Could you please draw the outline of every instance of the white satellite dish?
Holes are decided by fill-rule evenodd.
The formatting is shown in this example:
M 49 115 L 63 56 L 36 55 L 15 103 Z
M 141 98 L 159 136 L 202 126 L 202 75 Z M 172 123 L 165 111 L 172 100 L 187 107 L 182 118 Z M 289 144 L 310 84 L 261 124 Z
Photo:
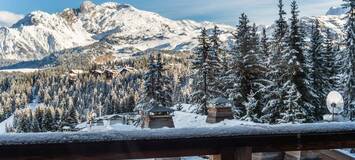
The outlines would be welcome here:
M 330 112 L 330 113 L 335 114 L 339 114 L 343 112 L 344 110 L 344 100 L 342 96 L 339 92 L 335 91 L 331 91 L 328 95 L 326 101 L 326 103 L 327 107 Z

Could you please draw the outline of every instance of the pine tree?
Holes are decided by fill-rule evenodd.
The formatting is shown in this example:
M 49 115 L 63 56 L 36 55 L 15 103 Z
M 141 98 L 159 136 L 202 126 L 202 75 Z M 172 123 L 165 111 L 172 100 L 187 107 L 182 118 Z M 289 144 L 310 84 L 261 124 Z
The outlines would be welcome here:
M 223 50 L 221 45 L 222 43 L 220 39 L 219 40 L 220 32 L 221 32 L 218 27 L 219 26 L 215 26 L 213 30 L 213 34 L 210 38 L 211 47 L 210 52 L 208 57 L 209 69 L 210 69 L 208 77 L 209 85 L 211 89 L 211 90 L 215 91 L 212 96 L 213 97 L 218 97 L 222 95 L 223 91 L 223 90 L 221 86 L 222 84 L 219 80 L 221 76 L 225 76 L 225 73 L 228 69 L 228 63 L 225 58 L 226 54 Z M 225 66 L 222 66 L 220 56 L 221 58 L 222 54 L 224 54 L 223 65 Z M 225 72 L 222 71 L 224 70 Z
M 324 46 L 323 48 L 324 39 L 321 33 L 320 28 L 319 21 L 315 20 L 314 24 L 312 26 L 312 31 L 310 43 L 310 48 L 308 52 L 310 56 L 311 61 L 312 60 L 310 69 L 311 75 L 309 75 L 311 79 L 311 85 L 313 89 L 313 93 L 316 94 L 313 103 L 315 107 L 314 115 L 318 121 L 319 120 L 320 120 L 323 115 L 324 110 L 323 106 L 325 106 L 325 99 L 326 95 L 323 91 L 324 86 L 323 81 L 323 62 L 322 58 L 321 58 L 324 52 Z
M 40 106 L 36 108 L 35 113 L 35 118 L 37 122 L 39 127 L 39 131 L 42 131 L 42 128 L 45 128 L 43 127 L 44 115 L 44 108 L 41 106 Z
M 336 64 L 335 66 L 336 60 L 336 56 L 334 52 L 334 43 L 333 45 L 331 34 L 329 28 L 327 31 L 327 39 L 326 37 L 324 44 L 325 42 L 324 60 L 325 60 L 323 64 L 324 64 L 323 66 L 324 72 L 323 70 L 324 75 L 323 79 L 325 82 L 326 86 L 324 88 L 326 94 L 334 90 L 335 81 L 334 79 L 337 73 L 336 72 Z
M 290 56 L 295 56 L 296 58 L 294 63 L 296 64 L 295 68 L 294 69 L 295 73 L 291 79 L 296 86 L 301 95 L 300 104 L 301 105 L 308 109 L 308 113 L 306 114 L 310 117 L 308 117 L 309 120 L 313 120 L 316 118 L 312 116 L 315 107 L 312 104 L 313 97 L 312 99 L 311 97 L 312 95 L 310 90 L 308 89 L 307 84 L 308 84 L 307 79 L 306 70 L 304 47 L 304 38 L 302 34 L 300 21 L 298 17 L 299 15 L 298 6 L 295 0 L 293 0 L 291 4 L 291 9 L 290 28 L 290 32 L 288 36 L 288 50 L 292 55 Z
M 274 31 L 272 44 L 271 47 L 271 53 L 269 58 L 270 60 L 269 71 L 266 75 L 270 85 L 265 88 L 265 97 L 267 102 L 265 106 L 262 110 L 262 115 L 261 119 L 265 122 L 271 123 L 273 124 L 278 122 L 281 117 L 280 113 L 282 112 L 284 97 L 281 93 L 282 93 L 283 84 L 286 82 L 283 77 L 283 73 L 287 72 L 283 62 L 283 57 L 286 52 L 286 36 L 288 32 L 288 25 L 285 19 L 286 12 L 284 11 L 284 7 L 283 0 L 279 0 L 278 8 L 280 13 L 278 13 L 279 17 L 275 22 L 276 27 Z
M 243 120 L 256 122 L 260 122 L 259 118 L 258 117 L 258 107 L 257 109 L 258 102 L 254 97 L 254 93 L 250 93 L 247 98 L 247 102 L 244 103 L 244 105 L 246 108 L 246 115 L 241 118 Z
M 165 67 L 164 69 L 165 63 L 162 62 L 161 54 L 159 53 L 158 53 L 156 61 L 155 69 L 155 73 L 154 75 L 156 76 L 155 81 L 156 87 L 155 85 L 156 91 L 155 89 L 156 95 L 156 99 L 158 103 L 165 107 L 171 107 L 172 105 L 172 94 L 171 79 L 163 73 L 167 72 L 166 71 Z
M 78 114 L 75 108 L 73 107 L 70 108 L 66 111 L 65 116 L 63 119 L 64 123 L 62 124 L 69 127 L 72 129 L 74 129 L 76 125 L 77 125 L 79 121 L 78 118 Z
M 233 62 L 235 66 L 233 68 L 237 69 L 238 74 L 240 77 L 240 84 L 238 85 L 241 97 L 234 99 L 240 101 L 235 104 L 239 107 L 242 112 L 246 113 L 246 106 L 245 106 L 249 93 L 253 92 L 257 101 L 261 100 L 263 97 L 260 91 L 264 88 L 266 67 L 263 64 L 263 56 L 260 50 L 259 37 L 257 33 L 257 29 L 256 25 L 250 26 L 248 17 L 243 13 L 240 18 L 239 23 L 237 27 L 238 32 L 235 36 L 235 49 L 234 58 L 235 62 Z M 259 103 L 255 112 L 260 116 L 262 107 L 261 103 Z
M 53 119 L 54 123 L 53 129 L 57 131 L 60 131 L 62 127 L 61 122 L 62 124 L 62 117 L 60 109 L 57 108 L 55 109 L 54 120 Z
M 143 107 L 152 100 L 156 101 L 158 105 L 165 106 L 163 107 L 168 107 L 172 106 L 172 92 L 171 79 L 167 76 L 165 75 L 166 71 L 164 67 L 165 63 L 162 62 L 161 54 L 159 52 L 155 61 L 153 55 L 150 55 L 149 59 L 148 70 L 145 74 L 144 77 L 144 90 L 143 97 L 140 102 L 139 106 Z
M 286 52 L 282 58 L 283 65 L 286 69 L 286 72 L 283 72 L 281 80 L 286 82 L 281 85 L 283 86 L 279 89 L 281 100 L 280 98 L 279 102 L 281 106 L 279 109 L 280 115 L 280 121 L 278 121 L 282 123 L 289 122 L 295 122 L 296 114 L 297 116 L 297 121 L 302 123 L 304 118 L 305 119 L 308 113 L 304 112 L 301 112 L 304 114 L 298 114 L 299 111 L 305 111 L 305 105 L 302 103 L 301 98 L 302 96 L 298 89 L 295 80 L 294 82 L 294 77 L 297 73 L 298 72 L 300 67 L 300 63 L 297 60 L 297 56 L 295 55 L 295 51 L 289 51 L 291 52 Z
M 289 81 L 285 83 L 283 87 L 284 89 L 285 98 L 284 102 L 283 102 L 285 106 L 284 110 L 281 114 L 282 119 L 281 117 L 280 122 L 283 123 L 290 123 L 288 122 L 297 123 L 301 123 L 305 121 L 305 115 L 306 113 L 304 109 L 298 102 L 301 97 L 301 95 L 297 90 L 296 85 L 294 84 L 290 81 Z
M 279 19 L 275 22 L 276 26 L 273 37 L 274 37 L 274 52 L 276 52 L 278 54 L 282 54 L 283 50 L 281 43 L 284 39 L 288 31 L 288 25 L 285 19 L 286 11 L 285 13 L 283 6 L 284 8 L 283 0 L 279 0 L 278 8 L 279 10 L 278 16 L 279 14 Z
M 207 31 L 204 27 L 201 32 L 201 34 L 199 38 L 199 45 L 197 50 L 195 53 L 193 64 L 194 74 L 192 100 L 195 103 L 200 105 L 201 107 L 201 113 L 207 115 L 207 103 L 208 101 L 211 97 L 211 95 L 208 84 L 208 79 L 209 67 L 207 61 L 208 56 L 210 52 L 210 43 L 208 38 Z
M 265 26 L 262 30 L 262 36 L 260 41 L 261 51 L 263 63 L 267 67 L 271 66 L 270 65 L 270 56 L 271 58 L 270 51 L 270 45 L 269 38 L 268 38 L 266 33 L 266 29 Z
M 350 119 L 353 119 L 355 114 L 355 0 L 344 0 L 345 3 L 346 1 L 346 7 L 347 5 L 350 9 L 348 13 L 348 21 L 346 26 L 347 32 L 347 51 L 349 55 L 351 67 L 350 70 L 350 82 L 348 86 L 351 88 L 350 93 L 351 100 L 350 101 L 349 108 L 346 109 L 348 115 Z
M 47 131 L 52 131 L 53 117 L 52 111 L 51 108 L 47 107 L 46 107 L 44 111 L 44 113 L 43 126 L 42 131 L 46 132 Z
M 156 67 L 155 64 L 153 55 L 151 54 L 148 59 L 148 70 L 144 75 L 144 89 L 143 102 L 140 103 L 145 103 L 151 101 L 149 100 L 154 99 L 156 98 L 156 94 L 155 90 L 156 90 L 155 78 L 154 76 Z
M 239 81 L 233 82 L 238 84 L 233 86 L 241 88 L 239 89 L 233 89 L 240 93 L 234 93 L 234 96 L 239 96 L 232 98 L 236 101 L 235 103 L 236 107 L 242 112 L 242 115 L 245 115 L 246 110 L 244 105 L 247 100 L 247 95 L 251 92 L 252 84 L 251 80 L 252 76 L 250 70 L 253 64 L 246 64 L 249 63 L 254 63 L 250 61 L 254 58 L 251 52 L 251 27 L 249 24 L 249 20 L 246 14 L 242 13 L 239 19 L 239 23 L 237 26 L 237 33 L 235 36 L 235 43 L 233 57 L 233 64 L 234 66 L 230 69 L 235 69 L 234 76 L 239 76 L 234 78 Z

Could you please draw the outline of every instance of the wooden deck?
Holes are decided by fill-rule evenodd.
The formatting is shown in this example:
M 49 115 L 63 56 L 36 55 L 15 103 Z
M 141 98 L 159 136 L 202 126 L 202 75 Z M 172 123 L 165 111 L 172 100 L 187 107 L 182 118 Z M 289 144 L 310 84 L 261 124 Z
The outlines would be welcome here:
M 355 148 L 355 123 L 328 123 L 326 124 L 298 125 L 292 126 L 242 126 L 219 128 L 173 129 L 144 130 L 136 131 L 118 131 L 87 133 L 51 133 L 29 134 L 16 134 L 0 135 L 0 159 L 51 159 L 70 160 L 77 159 L 84 160 L 103 159 L 107 160 L 170 157 L 190 156 L 201 155 L 215 155 L 220 154 L 221 159 L 226 160 L 239 159 L 246 160 L 251 159 L 251 152 L 258 152 L 281 151 L 316 150 L 342 148 Z

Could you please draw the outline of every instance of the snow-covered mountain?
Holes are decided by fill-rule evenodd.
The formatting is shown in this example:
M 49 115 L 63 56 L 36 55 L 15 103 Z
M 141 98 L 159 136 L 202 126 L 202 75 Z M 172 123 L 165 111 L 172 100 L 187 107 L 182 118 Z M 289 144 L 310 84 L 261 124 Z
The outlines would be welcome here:
M 39 11 L 32 12 L 19 21 L 11 27 L 4 27 L 0 28 L 0 59 L 24 60 L 39 59 L 51 53 L 66 49 L 89 45 L 98 42 L 106 42 L 112 44 L 117 50 L 125 48 L 135 48 L 139 50 L 155 49 L 178 50 L 189 50 L 195 47 L 197 43 L 196 38 L 202 27 L 212 28 L 215 24 L 209 22 L 199 23 L 190 20 L 174 21 L 163 17 L 157 14 L 139 10 L 129 5 L 110 2 L 97 5 L 89 1 L 85 1 L 78 9 L 65 9 L 62 13 L 50 14 Z M 218 25 L 224 31 L 223 36 L 225 40 L 234 29 L 230 26 L 224 25 Z
M 129 5 L 110 2 L 97 5 L 89 1 L 84 1 L 79 9 L 66 9 L 62 12 L 53 14 L 37 11 L 30 13 L 11 27 L 0 27 L 0 58 L 3 61 L 10 60 L 23 61 L 41 59 L 53 53 L 67 52 L 73 50 L 78 51 L 81 47 L 90 48 L 90 46 L 98 52 L 102 51 L 92 44 L 106 44 L 96 46 L 103 46 L 110 45 L 116 53 L 131 51 L 137 52 L 151 49 L 172 50 L 179 51 L 190 50 L 196 47 L 198 42 L 197 38 L 202 27 L 212 29 L 216 24 L 209 22 L 197 22 L 189 20 L 184 20 L 176 21 L 165 18 L 155 13 L 139 10 Z M 319 19 L 324 30 L 328 27 L 340 40 L 345 34 L 343 28 L 345 22 L 344 15 L 327 15 L 318 17 L 304 17 L 303 21 L 307 24 L 306 29 L 308 33 L 315 18 Z M 231 26 L 218 24 L 222 32 L 221 40 L 229 44 L 235 28 Z M 271 34 L 272 26 L 267 29 Z
M 327 11 L 326 15 L 342 15 L 349 11 L 349 9 L 341 6 L 339 7 L 332 7 Z

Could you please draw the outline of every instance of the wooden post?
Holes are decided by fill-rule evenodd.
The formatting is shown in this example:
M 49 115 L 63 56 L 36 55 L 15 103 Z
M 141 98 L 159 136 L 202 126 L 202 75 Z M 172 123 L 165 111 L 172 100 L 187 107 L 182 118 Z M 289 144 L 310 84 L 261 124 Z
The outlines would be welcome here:
M 212 155 L 210 158 L 210 160 L 252 160 L 252 148 L 250 147 L 243 147 L 241 148 L 233 149 L 229 149 L 221 151 L 220 155 Z

